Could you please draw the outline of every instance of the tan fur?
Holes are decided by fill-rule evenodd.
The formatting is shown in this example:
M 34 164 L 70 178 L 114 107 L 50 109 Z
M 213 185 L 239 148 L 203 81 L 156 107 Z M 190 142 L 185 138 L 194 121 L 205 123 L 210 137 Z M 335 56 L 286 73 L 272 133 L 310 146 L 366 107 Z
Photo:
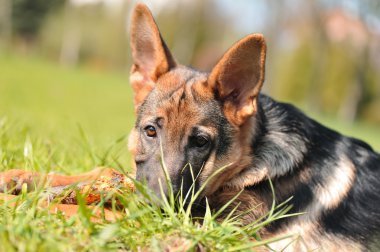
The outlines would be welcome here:
M 137 110 L 138 106 L 142 104 L 142 103 L 148 95 L 153 89 L 155 85 L 153 81 L 149 79 L 144 77 L 141 73 L 136 71 L 137 70 L 132 70 L 131 73 L 130 77 L 130 81 L 132 88 L 134 92 L 134 96 L 135 112 L 137 112 Z
M 18 187 L 25 183 L 31 186 L 41 184 L 47 184 L 52 187 L 69 185 L 75 183 L 87 181 L 93 181 L 103 175 L 106 176 L 110 176 L 115 170 L 111 168 L 98 167 L 91 171 L 80 175 L 69 176 L 50 173 L 48 174 L 42 174 L 37 172 L 31 171 L 27 171 L 18 169 L 14 169 L 10 170 L 0 173 L 0 187 L 1 189 L 15 182 Z
M 201 97 L 205 100 L 213 99 L 214 97 L 214 92 L 207 86 L 207 82 L 198 82 L 193 85 L 192 84 L 192 89 Z
M 242 189 L 241 185 L 234 183 L 234 184 L 227 182 L 230 180 L 235 178 L 237 174 L 238 174 L 250 164 L 252 163 L 252 157 L 250 154 L 250 142 L 253 136 L 252 130 L 254 123 L 254 119 L 250 117 L 250 120 L 246 121 L 241 127 L 236 129 L 236 135 L 232 138 L 237 140 L 233 144 L 232 148 L 233 152 L 228 155 L 221 158 L 219 156 L 218 158 L 214 157 L 215 161 L 211 164 L 206 164 L 205 168 L 201 176 L 200 180 L 204 181 L 216 171 L 215 167 L 220 168 L 224 167 L 228 165 L 223 171 L 207 184 L 205 191 L 205 195 L 209 195 L 215 192 L 219 188 L 223 186 L 231 186 L 237 189 Z
M 176 63 L 174 59 L 171 55 L 166 45 L 162 39 L 157 26 L 148 8 L 143 4 L 138 4 L 135 8 L 133 13 L 131 27 L 131 41 L 132 55 L 134 59 L 134 64 L 131 70 L 131 83 L 134 90 L 135 98 L 134 97 L 136 109 L 146 97 L 151 90 L 154 84 L 153 84 L 159 77 L 167 72 L 172 68 L 176 66 Z
M 213 69 L 209 77 L 208 81 L 212 88 L 217 89 L 221 97 L 226 100 L 224 103 L 224 111 L 229 121 L 238 126 L 242 125 L 243 123 L 257 111 L 257 97 L 264 81 L 265 71 L 266 43 L 262 34 L 252 34 L 242 39 L 236 43 L 226 52 L 218 63 Z M 242 89 L 237 93 L 237 97 L 228 98 L 231 95 L 235 95 L 236 89 Z
M 32 190 L 37 186 L 43 186 L 50 189 L 68 186 L 74 186 L 81 182 L 88 183 L 94 183 L 98 179 L 102 179 L 102 177 L 115 178 L 115 176 L 123 176 L 121 173 L 111 168 L 98 167 L 89 172 L 73 176 L 69 176 L 50 173 L 48 174 L 44 174 L 36 172 L 17 169 L 10 170 L 0 173 L 0 190 L 5 192 L 8 194 L 0 193 L 0 202 L 2 201 L 9 206 L 13 207 L 18 205 L 19 201 L 15 199 L 16 195 L 10 195 L 10 193 L 19 193 L 23 185 L 27 185 L 27 190 Z M 54 213 L 61 212 L 65 217 L 70 217 L 77 214 L 80 208 L 79 206 L 72 203 L 65 203 L 64 200 L 55 200 L 51 202 L 50 196 L 49 199 L 42 199 L 38 202 L 40 207 L 48 209 L 50 213 Z M 109 221 L 115 221 L 119 218 L 121 218 L 121 213 L 112 211 L 108 209 L 102 209 L 92 206 L 88 206 L 88 208 L 93 210 L 94 214 L 91 219 L 94 222 L 102 221 L 103 217 Z M 92 195 L 87 192 L 89 196 Z
M 131 154 L 132 160 L 136 155 L 137 151 L 138 139 L 138 132 L 134 129 L 133 128 L 129 134 L 128 139 L 128 149 Z M 132 177 L 135 177 L 136 171 L 136 164 L 133 160 L 131 163 L 132 163 L 131 172 L 132 170 Z
M 290 237 L 271 244 L 268 246 L 275 251 L 280 251 L 289 252 L 293 251 L 306 252 L 312 251 L 325 252 L 340 252 L 345 251 L 356 252 L 363 251 L 363 247 L 359 244 L 345 238 L 341 236 L 335 235 L 330 235 L 324 232 L 320 232 L 320 228 L 315 222 L 307 221 L 303 221 L 294 224 L 277 233 L 271 236 L 281 237 L 290 236 Z
M 77 215 L 81 208 L 77 205 L 52 203 L 47 201 L 39 201 L 39 207 L 46 209 L 52 214 L 60 213 L 67 218 Z M 122 217 L 121 213 L 119 212 L 112 211 L 108 209 L 103 209 L 97 208 L 93 206 L 86 206 L 90 209 L 94 211 L 94 215 L 91 217 L 91 221 L 95 223 L 98 222 L 102 222 L 103 218 L 108 221 L 116 221 Z M 7 206 L 12 207 L 16 207 L 19 202 L 15 200 L 15 195 L 4 194 L 0 193 L 0 204 L 3 200 Z
M 346 158 L 343 158 L 340 162 L 338 166 L 334 169 L 332 174 L 329 178 L 325 183 L 319 185 L 315 192 L 315 195 L 320 204 L 326 209 L 332 209 L 338 206 L 338 205 L 342 200 L 348 193 L 352 187 L 355 177 L 355 173 L 356 173 L 354 164 Z

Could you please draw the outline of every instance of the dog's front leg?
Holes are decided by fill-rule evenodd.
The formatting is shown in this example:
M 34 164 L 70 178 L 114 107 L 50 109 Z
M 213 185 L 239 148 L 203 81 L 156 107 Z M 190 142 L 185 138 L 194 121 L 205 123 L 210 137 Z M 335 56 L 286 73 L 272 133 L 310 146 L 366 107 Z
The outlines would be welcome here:
M 51 187 L 55 187 L 73 185 L 80 183 L 93 183 L 98 179 L 102 177 L 108 178 L 110 181 L 116 178 L 123 178 L 125 179 L 120 179 L 128 183 L 126 186 L 133 190 L 133 184 L 130 180 L 124 177 L 126 176 L 115 169 L 109 168 L 99 167 L 89 172 L 78 175 L 71 176 L 55 174 L 51 173 L 47 174 L 40 173 L 32 171 L 27 171 L 18 169 L 14 169 L 0 173 L 0 193 L 16 194 L 16 195 L 20 193 L 22 188 L 22 184 L 26 184 L 28 191 L 32 191 L 36 186 Z
M 55 214 L 59 213 L 63 214 L 67 219 L 77 214 L 79 211 L 80 206 L 76 205 L 62 204 L 54 203 L 50 203 L 46 201 L 43 201 L 38 205 L 43 208 L 47 208 L 50 213 Z M 114 221 L 121 218 L 121 213 L 112 211 L 107 209 L 101 209 L 94 206 L 86 206 L 93 211 L 93 214 L 90 221 L 96 222 L 101 221 L 103 218 L 108 221 Z M 15 207 L 17 204 L 16 196 L 2 193 L 0 193 L 0 205 L 5 204 L 9 207 Z
M 0 173 L 0 193 L 17 194 L 21 193 L 22 186 L 23 184 L 27 184 L 30 191 L 32 184 L 33 186 L 36 184 L 37 180 L 40 181 L 41 176 L 42 175 L 36 172 L 28 171 L 27 171 L 19 169 L 13 169 Z

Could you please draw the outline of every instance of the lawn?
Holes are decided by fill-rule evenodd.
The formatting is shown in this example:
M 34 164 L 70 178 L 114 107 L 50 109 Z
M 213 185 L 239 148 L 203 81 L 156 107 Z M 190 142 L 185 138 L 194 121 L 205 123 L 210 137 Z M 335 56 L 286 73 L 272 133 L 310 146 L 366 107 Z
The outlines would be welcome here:
M 22 58 L 10 55 L 0 55 L 0 171 L 15 167 L 47 172 L 52 170 L 68 174 L 73 174 L 89 170 L 97 166 L 110 166 L 128 172 L 131 166 L 131 161 L 127 149 L 127 136 L 134 120 L 131 91 L 126 74 L 98 71 L 91 69 L 66 68 L 35 58 Z M 101 221 L 97 223 L 90 222 L 90 212 L 84 205 L 77 216 L 68 219 L 61 215 L 52 215 L 45 209 L 40 207 L 38 203 L 44 196 L 43 192 L 37 192 L 28 196 L 22 195 L 17 198 L 17 207 L 11 207 L 5 202 L 0 202 L 0 251 L 98 251 L 149 250 L 160 251 L 166 248 L 179 249 L 179 243 L 194 251 L 199 246 L 207 247 L 211 250 L 233 251 L 246 249 L 261 244 L 252 238 L 260 239 L 254 234 L 262 225 L 258 224 L 243 228 L 237 227 L 232 219 L 219 224 L 214 220 L 216 216 L 207 215 L 203 223 L 192 222 L 187 211 L 174 212 L 170 201 L 163 211 L 146 204 L 142 195 L 112 195 L 120 200 L 125 208 L 123 218 L 116 222 Z M 327 125 L 351 135 L 365 139 L 377 149 L 380 150 L 380 133 L 377 127 L 363 124 L 347 125 L 333 120 L 320 117 Z M 269 216 L 268 222 L 279 216 Z
M 34 58 L 22 58 L 3 54 L 0 58 L 0 171 L 16 168 L 46 172 L 53 171 L 72 174 L 90 170 L 97 166 L 110 166 L 126 172 L 130 171 L 131 161 L 127 149 L 127 135 L 133 124 L 134 119 L 131 92 L 126 75 L 85 69 L 73 69 L 65 68 Z M 173 204 L 169 201 L 163 209 L 145 204 L 145 196 L 128 193 L 109 195 L 119 201 L 124 208 L 122 218 L 115 222 L 101 221 L 94 223 L 90 222 L 91 212 L 86 206 L 82 205 L 78 214 L 68 219 L 61 215 L 54 215 L 38 204 L 47 198 L 43 191 L 21 195 L 11 202 L 0 202 L 0 251 L 139 251 L 161 251 L 167 249 L 174 251 L 184 249 L 195 250 L 201 246 L 213 251 L 218 250 L 231 251 L 242 250 L 260 245 L 261 241 L 254 240 L 255 233 L 264 223 L 257 223 L 249 227 L 239 228 L 233 219 L 220 223 L 215 222 L 216 215 L 207 215 L 202 223 L 193 222 L 186 208 L 175 213 Z M 267 223 L 283 213 L 279 212 L 266 218 Z M 15 202 L 16 207 L 8 205 Z M 102 208 L 103 204 L 96 206 Z

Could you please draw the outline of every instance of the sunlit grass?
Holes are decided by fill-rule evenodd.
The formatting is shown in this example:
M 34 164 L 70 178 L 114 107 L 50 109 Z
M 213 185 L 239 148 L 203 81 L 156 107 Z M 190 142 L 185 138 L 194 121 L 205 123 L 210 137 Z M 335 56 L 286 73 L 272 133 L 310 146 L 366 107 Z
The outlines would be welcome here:
M 74 174 L 92 169 L 97 166 L 110 166 L 126 172 L 130 171 L 131 164 L 127 148 L 127 135 L 134 121 L 131 91 L 127 82 L 127 77 L 119 74 L 99 73 L 84 69 L 67 69 L 36 59 L 24 59 L 9 55 L 0 58 L 0 171 L 16 168 L 45 172 L 53 171 Z M 161 206 L 148 204 L 146 199 L 150 194 L 131 194 L 115 195 L 124 207 L 122 218 L 115 222 L 100 221 L 96 223 L 90 222 L 91 212 L 85 205 L 80 205 L 80 210 L 77 215 L 68 219 L 60 214 L 52 214 L 37 204 L 46 197 L 42 190 L 31 194 L 18 196 L 16 207 L 10 207 L 9 202 L 0 202 L 0 251 L 105 251 L 128 250 L 134 251 L 146 249 L 153 251 L 161 251 L 167 248 L 196 250 L 200 246 L 214 251 L 221 250 L 228 251 L 245 250 L 266 243 L 258 240 L 257 232 L 263 224 L 285 215 L 288 208 L 282 205 L 259 221 L 247 227 L 238 226 L 238 220 L 231 216 L 222 222 L 217 222 L 215 218 L 221 213 L 214 213 L 208 208 L 202 221 L 194 221 L 191 215 L 190 206 L 183 203 L 185 198 L 176 207 L 173 200 Z M 195 198 L 194 191 L 186 200 Z M 140 190 L 145 190 L 143 185 L 139 185 Z
M 66 68 L 35 58 L 21 58 L 16 56 L 0 54 L 0 115 L 13 119 L 32 127 L 34 131 L 61 133 L 65 135 L 76 130 L 78 123 L 90 135 L 97 140 L 108 140 L 119 136 L 128 133 L 133 124 L 134 118 L 132 102 L 132 95 L 127 74 L 105 72 L 86 69 L 72 68 Z
M 121 218 L 114 222 L 103 220 L 96 222 L 91 221 L 92 210 L 83 204 L 83 199 L 78 198 L 79 210 L 77 215 L 67 218 L 61 214 L 52 214 L 45 208 L 41 207 L 40 202 L 46 200 L 46 193 L 41 189 L 26 195 L 26 191 L 11 201 L 0 201 L 0 251 L 137 251 L 146 249 L 150 251 L 162 251 L 166 249 L 195 251 L 200 247 L 212 251 L 239 251 L 252 249 L 283 238 L 277 237 L 267 241 L 262 241 L 257 232 L 274 220 L 286 217 L 289 207 L 286 202 L 279 204 L 273 204 L 271 211 L 255 222 L 247 226 L 241 226 L 237 217 L 231 214 L 221 222 L 217 220 L 221 213 L 228 205 L 222 207 L 220 211 L 212 212 L 206 204 L 206 215 L 192 219 L 191 207 L 200 193 L 193 188 L 189 197 L 182 197 L 187 193 L 181 192 L 181 196 L 175 195 L 169 189 L 169 198 L 160 198 L 161 204 L 150 204 L 153 195 L 144 185 L 135 182 L 141 194 L 115 192 L 107 197 L 116 199 L 121 206 L 122 212 Z M 110 142 L 107 148 L 100 148 L 99 150 L 87 149 L 87 139 L 82 136 L 83 132 L 77 132 L 78 138 L 72 142 L 71 138 L 62 140 L 60 144 L 56 146 L 45 142 L 51 137 L 48 133 L 41 138 L 20 126 L 15 126 L 16 122 L 6 122 L 2 119 L 0 130 L 0 171 L 13 167 L 23 167 L 28 170 L 36 170 L 44 172 L 50 171 L 51 167 L 57 167 L 57 171 L 65 170 L 64 167 L 72 167 L 70 172 L 90 169 L 99 164 L 115 167 L 125 172 L 119 153 L 124 140 L 120 139 Z M 74 149 L 69 151 L 61 146 L 73 146 Z M 103 203 L 98 203 L 97 207 L 103 209 Z M 225 167 L 221 167 L 218 172 L 222 171 Z M 78 165 L 78 170 L 73 165 Z M 232 200 L 226 204 L 231 204 Z
M 117 73 L 97 72 L 86 69 L 68 69 L 34 58 L 22 58 L 10 55 L 0 55 L 0 172 L 12 168 L 20 168 L 45 172 L 53 171 L 73 174 L 90 170 L 97 166 L 109 166 L 128 172 L 131 166 L 131 161 L 127 149 L 127 136 L 134 120 L 131 89 L 128 84 L 126 75 Z M 0 251 L 106 251 L 147 249 L 157 251 L 163 250 L 168 246 L 186 245 L 190 250 L 196 250 L 198 245 L 216 251 L 229 251 L 246 250 L 263 243 L 257 235 L 257 231 L 265 225 L 277 218 L 283 218 L 289 209 L 285 203 L 277 202 L 266 216 L 251 225 L 244 227 L 238 226 L 238 220 L 232 216 L 221 222 L 216 222 L 219 212 L 212 213 L 208 208 L 202 222 L 194 222 L 188 207 L 183 201 L 189 197 L 194 199 L 196 193 L 192 191 L 179 196 L 180 207 L 175 207 L 173 198 L 160 207 L 147 204 L 145 194 L 132 194 L 116 195 L 124 207 L 123 217 L 116 222 L 102 221 L 94 224 L 90 220 L 90 210 L 82 205 L 77 216 L 68 219 L 61 215 L 53 215 L 37 205 L 43 195 L 39 192 L 26 196 L 21 194 L 17 207 L 8 207 L 8 203 L 0 202 Z M 348 134 L 365 139 L 376 148 L 380 150 L 380 133 L 375 127 L 359 124 L 351 126 L 323 117 L 319 117 L 331 127 Z

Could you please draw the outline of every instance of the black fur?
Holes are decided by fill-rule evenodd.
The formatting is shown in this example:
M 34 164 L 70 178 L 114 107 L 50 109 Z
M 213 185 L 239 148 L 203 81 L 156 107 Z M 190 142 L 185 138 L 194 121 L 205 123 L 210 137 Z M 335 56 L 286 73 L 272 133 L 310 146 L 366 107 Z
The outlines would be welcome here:
M 333 172 L 341 157 L 347 158 L 355 165 L 356 175 L 353 185 L 347 196 L 341 200 L 338 206 L 331 210 L 323 211 L 321 219 L 321 224 L 325 231 L 334 234 L 340 234 L 368 245 L 370 240 L 380 232 L 380 155 L 372 150 L 369 145 L 357 139 L 345 136 L 325 127 L 308 117 L 291 105 L 277 102 L 262 94 L 259 100 L 259 110 L 257 116 L 258 127 L 256 136 L 252 143 L 253 154 L 256 160 L 254 165 L 258 167 L 263 166 L 271 167 L 273 172 L 278 173 L 273 182 L 278 203 L 293 196 L 291 203 L 294 207 L 291 212 L 303 212 L 313 200 L 313 191 L 318 184 L 323 184 Z M 283 192 L 283 186 L 287 183 L 297 183 L 295 176 L 303 169 L 308 169 L 311 174 L 310 183 L 298 183 L 293 190 Z M 270 195 L 270 191 L 267 181 L 258 184 L 248 189 L 259 195 Z M 279 221 L 273 224 L 269 230 L 273 231 L 292 221 L 292 218 Z M 278 139 L 268 136 L 272 134 L 282 136 Z

